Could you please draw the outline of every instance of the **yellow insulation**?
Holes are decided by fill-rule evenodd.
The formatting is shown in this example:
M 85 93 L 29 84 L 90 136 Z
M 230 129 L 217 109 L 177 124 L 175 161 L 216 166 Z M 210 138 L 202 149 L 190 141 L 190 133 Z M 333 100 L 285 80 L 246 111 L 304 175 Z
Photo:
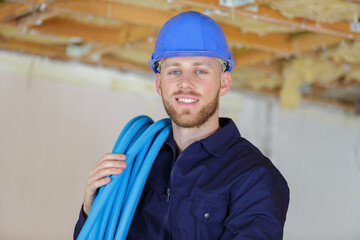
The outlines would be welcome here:
M 273 74 L 246 68 L 238 68 L 240 69 L 235 69 L 232 71 L 232 75 L 233 81 L 232 86 L 236 88 L 240 88 L 245 87 L 250 88 L 256 90 L 272 90 L 280 88 L 282 83 L 282 78 L 281 76 L 277 74 Z
M 149 52 L 139 49 L 132 48 L 128 47 L 130 48 L 119 48 L 116 50 L 111 52 L 111 54 L 122 59 L 123 59 L 136 63 L 144 65 L 147 65 L 151 55 L 151 52 Z
M 360 4 L 353 3 L 348 1 L 338 0 L 285 0 L 276 0 L 269 3 L 270 7 L 279 11 L 285 16 L 292 19 L 297 17 L 301 18 L 305 18 L 321 22 L 326 22 L 331 23 L 343 21 L 353 21 L 355 16 L 360 16 Z
M 282 25 L 263 22 L 239 16 L 236 16 L 235 19 L 231 17 L 224 17 L 222 16 L 221 18 L 214 16 L 210 16 L 212 17 L 219 22 L 220 22 L 241 28 L 242 32 L 246 33 L 248 32 L 255 33 L 261 36 L 271 33 L 291 33 L 296 31 L 293 28 Z
M 139 0 L 111 0 L 114 2 L 118 2 L 129 5 L 133 5 L 147 8 L 151 8 L 161 10 L 181 9 L 183 8 L 183 5 L 180 4 L 172 1 L 164 0 L 153 0 L 149 1 Z
M 64 13 L 62 14 L 57 17 L 62 19 L 69 20 L 73 20 L 81 23 L 94 25 L 99 26 L 117 27 L 121 27 L 125 24 L 123 22 L 117 19 L 101 17 L 92 15 L 90 14 L 76 14 L 68 13 Z
M 335 47 L 329 48 L 328 50 L 321 52 L 320 56 L 323 58 L 329 58 L 336 62 L 341 63 L 339 62 L 356 63 L 360 63 L 360 41 L 355 41 L 357 42 L 344 42 L 340 44 Z
M 360 71 L 357 69 L 345 68 L 340 64 L 336 64 L 333 62 L 326 60 L 317 59 L 306 57 L 294 59 L 285 64 L 283 70 L 283 74 L 284 82 L 280 94 L 280 102 L 283 107 L 296 107 L 299 103 L 301 99 L 301 94 L 299 90 L 302 85 L 306 83 L 310 84 L 316 82 L 328 83 L 336 80 L 343 76 L 348 80 L 356 80 L 360 82 Z

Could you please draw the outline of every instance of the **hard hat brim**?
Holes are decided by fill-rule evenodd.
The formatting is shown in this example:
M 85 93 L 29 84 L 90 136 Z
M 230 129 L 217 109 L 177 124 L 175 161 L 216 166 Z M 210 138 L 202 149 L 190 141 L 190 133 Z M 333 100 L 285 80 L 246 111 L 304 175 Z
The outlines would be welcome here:
M 157 56 L 153 56 L 151 61 L 150 59 L 149 64 L 149 65 L 155 73 L 159 73 L 158 72 L 156 64 L 159 60 L 174 57 L 192 57 L 203 56 L 217 58 L 221 59 L 227 62 L 227 66 L 228 66 L 226 70 L 227 71 L 231 72 L 235 62 L 231 57 L 231 53 L 229 51 L 230 57 L 229 59 L 225 59 L 221 56 L 213 52 L 209 51 L 166 51 L 168 52 L 163 52 Z

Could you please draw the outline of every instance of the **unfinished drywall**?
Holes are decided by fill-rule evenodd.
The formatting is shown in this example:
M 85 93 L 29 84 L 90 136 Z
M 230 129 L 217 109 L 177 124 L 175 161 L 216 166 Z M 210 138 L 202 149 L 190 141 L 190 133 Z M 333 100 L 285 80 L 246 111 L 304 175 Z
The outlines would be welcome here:
M 88 171 L 97 160 L 106 152 L 110 151 L 120 130 L 129 119 L 140 114 L 147 114 L 156 120 L 165 116 L 160 98 L 156 94 L 154 88 L 153 75 L 144 75 L 82 65 L 75 62 L 62 62 L 4 52 L 0 52 L 0 188 L 2 194 L 0 200 L 0 239 L 25 239 L 29 240 L 56 239 L 70 239 L 80 206 Z M 335 109 L 311 105 L 305 102 L 299 108 L 291 110 L 280 109 L 278 99 L 233 90 L 228 96 L 222 98 L 221 114 L 232 117 L 240 129 L 242 135 L 250 140 L 269 156 L 287 179 L 291 190 L 291 201 L 285 231 L 285 240 L 339 240 L 356 240 L 360 238 L 360 208 L 358 203 L 360 199 L 360 118 L 350 113 Z

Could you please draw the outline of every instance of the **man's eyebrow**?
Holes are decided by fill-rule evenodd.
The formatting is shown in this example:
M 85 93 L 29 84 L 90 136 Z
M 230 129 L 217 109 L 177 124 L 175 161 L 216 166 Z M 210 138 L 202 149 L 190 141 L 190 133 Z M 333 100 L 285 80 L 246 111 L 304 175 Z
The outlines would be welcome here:
M 194 66 L 206 66 L 211 67 L 210 64 L 205 63 L 201 62 L 195 62 L 191 64 Z M 164 68 L 168 67 L 177 66 L 175 67 L 181 66 L 181 63 L 179 63 L 175 62 L 175 63 L 166 64 L 165 63 Z
M 165 63 L 164 68 L 168 67 L 177 66 L 181 66 L 181 64 L 179 63 L 169 63 L 171 64 L 166 64 Z
M 193 65 L 196 66 L 206 66 L 211 67 L 210 64 L 205 63 L 201 62 L 194 62 Z

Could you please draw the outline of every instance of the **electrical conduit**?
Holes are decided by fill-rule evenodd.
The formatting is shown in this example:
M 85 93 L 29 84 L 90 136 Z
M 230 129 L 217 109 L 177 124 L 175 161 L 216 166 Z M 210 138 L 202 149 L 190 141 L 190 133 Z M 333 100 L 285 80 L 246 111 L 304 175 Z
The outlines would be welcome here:
M 100 188 L 98 195 L 95 199 L 87 219 L 77 239 L 78 240 L 87 240 L 91 239 L 98 240 L 102 239 L 111 240 L 124 240 L 126 237 L 143 188 L 152 165 L 159 151 L 170 132 L 171 128 L 171 119 L 163 119 L 154 123 L 152 119 L 146 116 L 139 116 L 129 121 L 120 134 L 114 146 L 112 153 L 121 153 L 127 155 L 127 167 L 122 174 L 111 176 L 111 181 L 106 185 Z

